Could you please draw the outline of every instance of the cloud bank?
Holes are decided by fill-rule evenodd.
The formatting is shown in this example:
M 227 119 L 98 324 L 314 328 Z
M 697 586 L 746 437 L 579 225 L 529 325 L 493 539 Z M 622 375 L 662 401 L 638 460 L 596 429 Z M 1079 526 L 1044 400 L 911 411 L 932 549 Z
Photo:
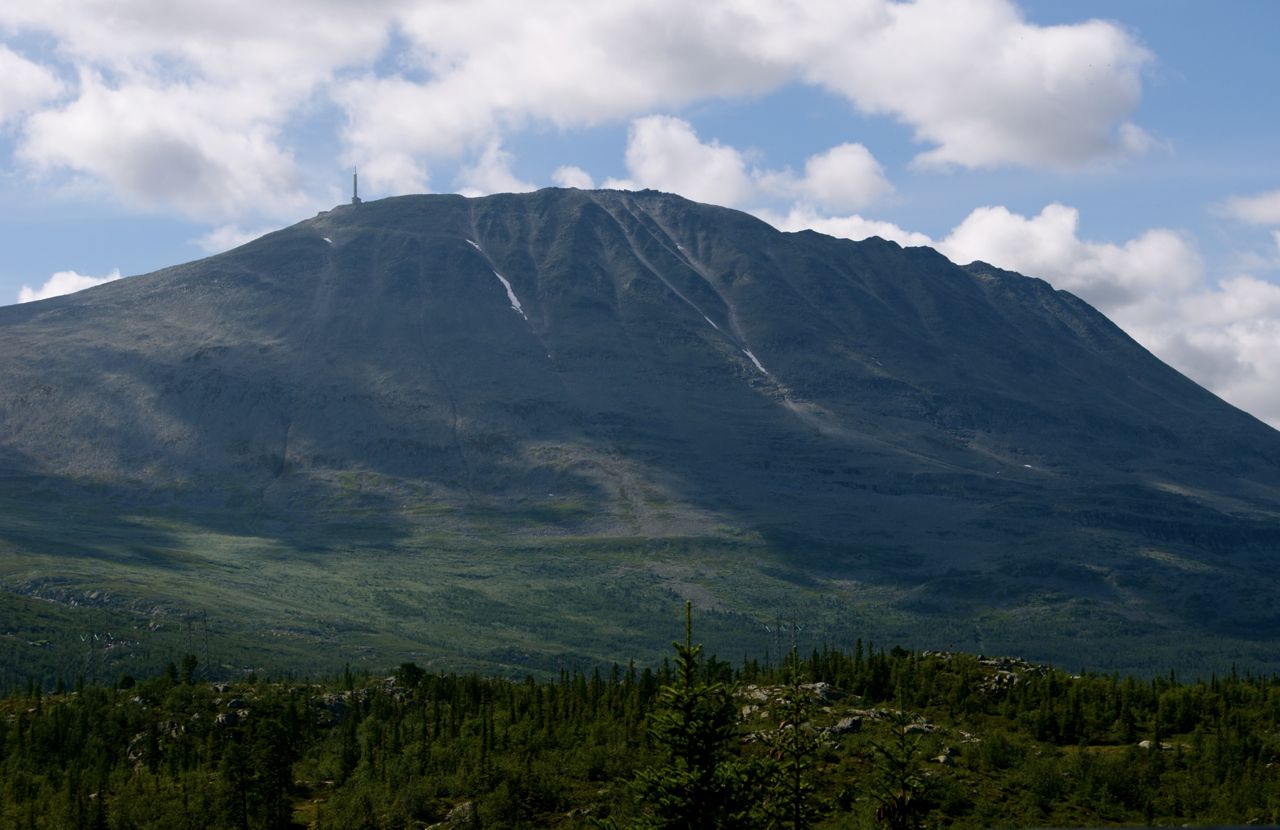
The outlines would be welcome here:
M 56 272 L 37 289 L 23 284 L 18 295 L 18 303 L 24 303 L 59 296 L 75 292 L 121 278 L 119 269 L 113 269 L 107 276 L 99 277 L 80 274 L 73 270 Z
M 678 193 L 694 200 L 735 207 L 750 207 L 781 201 L 793 202 L 807 209 L 841 210 L 865 207 L 893 191 L 881 166 L 862 144 L 844 143 L 807 158 L 802 176 L 787 170 L 764 169 L 750 163 L 747 152 L 715 140 L 703 141 L 688 122 L 672 116 L 654 115 L 636 119 L 630 126 L 625 158 L 628 178 L 606 180 L 605 186 L 622 189 L 650 188 Z M 591 177 L 583 171 L 579 171 L 586 181 Z
M 522 185 L 499 156 L 504 138 L 526 129 L 578 129 L 630 120 L 709 99 L 760 96 L 792 83 L 829 90 L 861 112 L 889 117 L 909 126 L 922 146 L 919 165 L 1073 167 L 1141 152 L 1148 139 L 1129 119 L 1141 96 L 1141 73 L 1151 57 L 1125 29 L 1101 20 L 1047 28 L 1027 22 L 1011 0 L 786 0 L 782 2 L 625 0 L 586 7 L 573 0 L 549 0 L 513 12 L 505 0 L 467 2 L 297 0 L 151 3 L 144 0 L 48 0 L 0 7 L 0 30 L 56 44 L 46 58 L 0 46 L 0 118 L 18 126 L 17 158 L 37 175 L 82 177 L 142 209 L 172 210 L 209 223 L 243 222 L 247 216 L 291 216 L 316 200 L 300 169 L 297 131 L 328 124 L 342 164 L 358 164 L 372 191 L 396 193 L 426 190 L 437 162 L 462 160 L 465 189 Z M 875 160 L 859 145 L 847 143 L 811 160 L 803 173 L 774 184 L 824 211 L 854 210 L 876 196 Z M 644 155 L 645 143 L 686 141 L 677 125 L 655 121 L 635 126 L 633 175 L 657 181 L 677 172 Z M 738 199 L 759 183 L 732 153 L 702 152 L 727 183 L 712 186 L 710 171 L 690 187 Z

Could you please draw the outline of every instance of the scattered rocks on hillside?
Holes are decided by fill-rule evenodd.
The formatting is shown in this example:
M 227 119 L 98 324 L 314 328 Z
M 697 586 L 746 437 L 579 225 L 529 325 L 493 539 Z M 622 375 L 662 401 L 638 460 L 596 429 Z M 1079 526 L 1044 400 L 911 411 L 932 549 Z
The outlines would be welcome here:
M 468 828 L 479 827 L 479 817 L 474 802 L 467 801 L 451 809 L 443 822 L 436 823 L 428 826 L 426 830 L 454 830 L 458 828 Z
M 897 710 L 877 707 L 868 709 L 855 709 L 850 711 L 851 718 L 873 720 L 885 720 L 895 717 L 900 714 Z M 921 716 L 915 715 L 915 721 L 908 725 L 905 731 L 909 734 L 915 734 L 934 733 L 940 731 L 940 727 L 928 721 Z
M 741 688 L 738 693 L 738 697 L 758 703 L 771 703 L 776 702 L 782 697 L 784 686 L 764 686 L 748 685 Z M 816 700 L 824 702 L 841 700 L 848 697 L 847 693 L 823 681 L 803 684 L 799 687 Z
M 824 701 L 842 699 L 845 695 L 845 693 L 825 682 L 820 681 L 815 683 L 802 684 L 801 688 L 817 698 Z
M 857 732 L 861 731 L 863 722 L 861 717 L 849 716 L 841 719 L 835 724 L 826 730 L 829 734 L 838 735 Z

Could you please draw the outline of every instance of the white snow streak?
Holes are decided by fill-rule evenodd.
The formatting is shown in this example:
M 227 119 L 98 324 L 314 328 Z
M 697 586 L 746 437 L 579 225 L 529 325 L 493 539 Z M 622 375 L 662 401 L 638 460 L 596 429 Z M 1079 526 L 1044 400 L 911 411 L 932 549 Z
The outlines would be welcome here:
M 504 287 L 512 309 L 518 313 L 528 322 L 528 318 L 522 306 L 509 281 L 494 269 L 494 274 Z M 480 245 L 471 239 L 464 240 L 479 252 L 487 257 Z
M 330 245 L 334 244 L 333 243 L 331 239 L 327 237 L 324 237 L 323 240 L 324 241 Z
M 501 282 L 505 289 L 512 308 L 517 311 L 527 322 L 528 318 L 523 310 L 521 304 L 513 290 L 510 282 L 495 270 L 493 273 Z
M 714 328 L 718 331 L 720 331 L 720 327 L 713 321 L 705 315 L 703 315 L 704 319 Z
M 742 349 L 743 353 L 748 357 L 759 371 L 767 376 L 770 376 L 768 371 L 763 366 L 755 355 L 749 349 Z

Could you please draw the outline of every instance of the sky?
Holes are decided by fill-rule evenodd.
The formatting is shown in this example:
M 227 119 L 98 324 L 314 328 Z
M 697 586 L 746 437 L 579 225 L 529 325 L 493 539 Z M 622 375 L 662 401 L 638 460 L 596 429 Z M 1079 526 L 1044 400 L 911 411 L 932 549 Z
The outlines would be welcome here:
M 552 186 L 654 188 L 748 211 L 786 231 L 807 228 L 856 240 L 876 235 L 907 245 L 932 245 L 960 264 L 978 259 L 1043 279 L 1092 303 L 1158 356 L 1233 404 L 1280 428 L 1280 49 L 1280 4 L 1269 0 L 1072 0 L 613 0 L 609 2 L 480 0 L 43 0 L 0 5 L 0 304 L 36 300 L 217 253 L 349 199 L 350 170 L 358 165 L 364 199 L 421 192 L 493 193 Z

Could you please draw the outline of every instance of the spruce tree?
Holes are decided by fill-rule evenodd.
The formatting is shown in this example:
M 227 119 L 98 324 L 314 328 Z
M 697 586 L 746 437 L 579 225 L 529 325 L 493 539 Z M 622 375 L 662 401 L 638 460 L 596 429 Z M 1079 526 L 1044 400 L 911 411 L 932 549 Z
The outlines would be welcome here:
M 721 682 L 708 682 L 701 657 L 702 647 L 692 643 L 691 604 L 686 603 L 685 643 L 672 643 L 677 655 L 674 681 L 660 689 L 657 710 L 651 717 L 648 731 L 653 741 L 666 755 L 664 762 L 639 772 L 632 785 L 643 813 L 637 827 L 689 830 L 759 826 L 753 811 L 752 767 L 733 754 L 737 733 L 737 714 L 731 693 Z
M 918 830 L 930 808 L 927 798 L 926 783 L 921 770 L 922 753 L 919 736 L 912 728 L 916 720 L 907 712 L 897 711 L 889 718 L 890 738 L 885 741 L 872 741 L 875 771 L 870 788 L 879 805 L 876 811 L 876 820 L 890 830 Z
M 765 737 L 772 763 L 769 792 L 766 807 L 770 827 L 787 827 L 799 830 L 813 826 L 822 813 L 813 782 L 813 768 L 823 745 L 822 738 L 809 723 L 814 709 L 814 702 L 809 690 L 803 687 L 807 678 L 800 665 L 797 651 L 793 648 L 783 665 L 783 685 L 771 708 L 776 728 Z

